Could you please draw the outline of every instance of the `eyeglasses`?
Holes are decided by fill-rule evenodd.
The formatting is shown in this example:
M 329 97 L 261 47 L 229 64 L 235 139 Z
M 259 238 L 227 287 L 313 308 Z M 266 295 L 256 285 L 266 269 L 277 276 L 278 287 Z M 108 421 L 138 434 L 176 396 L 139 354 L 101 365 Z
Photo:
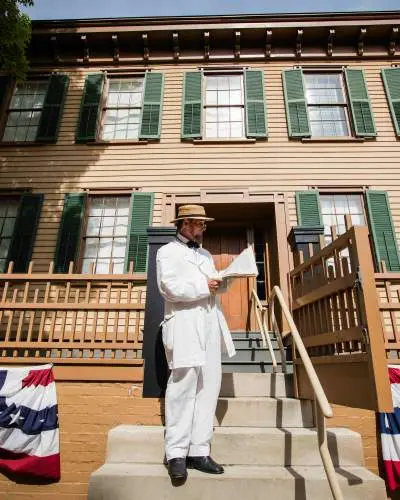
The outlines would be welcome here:
M 196 226 L 201 227 L 204 231 L 207 227 L 207 226 L 206 222 L 200 220 L 194 219 L 188 219 L 189 223 Z

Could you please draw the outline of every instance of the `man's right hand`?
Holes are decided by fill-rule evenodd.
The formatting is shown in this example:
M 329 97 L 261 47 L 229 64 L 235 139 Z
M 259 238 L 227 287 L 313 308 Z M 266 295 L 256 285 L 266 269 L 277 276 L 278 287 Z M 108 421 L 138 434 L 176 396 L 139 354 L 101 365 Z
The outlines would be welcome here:
M 210 279 L 209 281 L 208 279 L 208 286 L 211 293 L 215 294 L 218 290 L 221 284 L 221 281 L 217 280 Z

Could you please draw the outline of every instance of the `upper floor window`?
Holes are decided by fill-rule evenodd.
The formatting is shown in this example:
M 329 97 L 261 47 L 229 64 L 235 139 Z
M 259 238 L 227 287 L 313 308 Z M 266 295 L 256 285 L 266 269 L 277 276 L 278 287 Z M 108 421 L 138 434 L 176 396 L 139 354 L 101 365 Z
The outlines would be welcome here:
M 113 272 L 118 274 L 124 272 L 124 267 L 127 244 L 128 221 L 130 200 L 130 196 L 95 196 L 89 198 L 88 202 L 86 231 L 84 237 L 84 242 L 82 266 L 82 272 L 86 273 L 90 271 L 91 263 L 93 266 L 93 272 L 101 274 L 109 273 L 111 264 L 113 265 Z
M 309 73 L 304 73 L 307 103 L 312 137 L 345 137 L 351 135 L 349 124 L 347 104 L 342 73 Z
M 0 86 L 3 91 L 0 96 L 0 108 L 4 109 L 5 115 L 0 134 L 2 143 L 30 143 L 34 142 L 53 143 L 57 141 L 69 80 L 67 75 L 59 73 L 54 73 L 47 77 L 45 76 L 34 79 L 29 79 L 25 82 L 13 85 L 10 78 L 0 76 Z
M 143 139 L 148 140 L 160 138 L 164 78 L 162 73 L 149 71 L 142 75 L 121 77 L 106 75 L 106 73 L 93 73 L 86 76 L 81 104 L 81 108 L 76 133 L 76 142 L 81 143 L 99 140 L 110 141 L 122 141 Z
M 205 75 L 205 92 L 204 115 L 204 122 L 205 126 L 204 135 L 207 138 L 241 138 L 245 137 L 245 122 L 243 74 L 238 75 Z
M 364 138 L 376 136 L 376 132 L 371 103 L 369 97 L 364 71 L 359 68 L 346 68 L 342 70 L 317 72 L 310 67 L 283 70 L 283 86 L 289 138 L 310 138 L 355 137 Z
M 141 112 L 143 101 L 144 77 L 136 77 L 134 78 L 126 78 L 122 79 L 112 78 L 108 80 L 108 85 L 106 103 L 104 110 L 104 116 L 101 137 L 105 140 L 120 140 L 139 139 L 139 129 Z
M 335 226 L 338 235 L 345 233 L 346 229 L 345 224 L 345 215 L 351 215 L 351 220 L 353 225 L 366 225 L 366 221 L 363 198 L 363 194 L 341 194 L 337 193 L 331 194 L 324 194 L 320 193 L 321 214 L 324 227 L 324 234 L 326 243 L 328 244 L 332 241 L 331 234 L 331 226 Z
M 5 142 L 32 142 L 36 140 L 37 133 L 48 86 L 48 79 L 44 80 L 34 80 L 23 83 L 18 83 L 15 88 L 7 112 L 7 120 L 2 140 Z
M 182 139 L 210 139 L 223 140 L 267 137 L 267 124 L 266 105 L 264 97 L 264 74 L 262 70 L 246 70 L 221 73 L 207 71 L 191 71 L 184 74 L 182 113 Z

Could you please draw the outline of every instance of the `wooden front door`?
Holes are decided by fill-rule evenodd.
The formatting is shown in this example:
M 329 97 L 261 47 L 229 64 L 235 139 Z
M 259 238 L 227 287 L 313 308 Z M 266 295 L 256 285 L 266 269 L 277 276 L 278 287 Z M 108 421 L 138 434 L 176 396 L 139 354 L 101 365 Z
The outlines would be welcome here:
M 203 246 L 212 254 L 217 270 L 221 270 L 228 266 L 232 260 L 244 250 L 247 246 L 246 228 L 216 228 L 208 227 L 204 235 Z M 220 295 L 221 306 L 228 324 L 231 331 L 244 331 L 248 330 L 250 318 L 249 317 L 249 284 L 247 278 L 240 278 L 233 281 L 228 291 Z

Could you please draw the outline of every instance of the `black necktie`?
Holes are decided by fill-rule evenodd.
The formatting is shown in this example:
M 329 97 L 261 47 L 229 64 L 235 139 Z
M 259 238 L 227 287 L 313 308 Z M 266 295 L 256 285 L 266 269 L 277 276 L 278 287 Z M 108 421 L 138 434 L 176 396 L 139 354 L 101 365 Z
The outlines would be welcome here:
M 200 246 L 196 241 L 190 240 L 187 242 L 187 246 L 190 248 L 199 248 Z

